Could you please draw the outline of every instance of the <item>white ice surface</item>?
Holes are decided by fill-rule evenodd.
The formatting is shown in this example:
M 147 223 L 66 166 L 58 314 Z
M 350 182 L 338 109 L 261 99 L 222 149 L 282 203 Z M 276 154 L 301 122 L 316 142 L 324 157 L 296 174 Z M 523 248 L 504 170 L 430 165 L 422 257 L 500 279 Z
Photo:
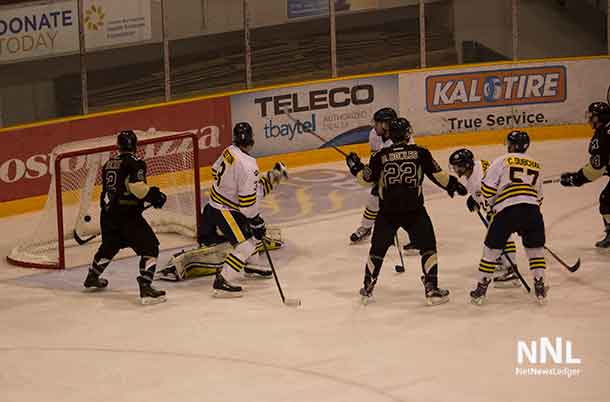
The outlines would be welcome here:
M 390 249 L 376 291 L 376 303 L 362 307 L 358 297 L 368 245 L 349 246 L 348 237 L 360 220 L 361 208 L 281 224 L 287 248 L 273 253 L 286 296 L 303 300 L 300 308 L 284 307 L 280 301 L 273 281 L 246 282 L 247 292 L 242 299 L 220 300 L 210 298 L 211 277 L 175 284 L 158 283 L 168 291 L 168 303 L 147 307 L 137 304 L 135 281 L 138 260 L 130 258 L 114 262 L 107 271 L 111 287 L 105 292 L 90 294 L 81 290 L 86 268 L 75 268 L 60 272 L 15 268 L 3 262 L 0 268 L 0 401 L 12 402 L 67 401 L 160 401 L 232 401 L 297 402 L 350 401 L 469 402 L 608 401 L 610 360 L 610 255 L 595 252 L 593 245 L 603 232 L 597 208 L 598 194 L 609 179 L 605 177 L 580 189 L 566 189 L 557 184 L 545 185 L 544 211 L 549 246 L 571 262 L 582 257 L 581 270 L 571 274 L 547 255 L 549 303 L 541 307 L 519 289 L 489 291 L 488 304 L 478 308 L 468 303 L 468 292 L 475 285 L 484 231 L 476 216 L 466 211 L 464 199 L 450 199 L 443 193 L 430 194 L 426 204 L 435 226 L 439 249 L 440 285 L 451 289 L 451 303 L 435 307 L 424 306 L 419 257 L 407 256 L 407 273 L 399 275 L 392 268 L 399 261 L 394 249 Z M 573 356 L 582 359 L 582 364 L 562 366 L 581 369 L 578 377 L 516 376 L 518 341 L 543 337 L 571 339 Z M 546 177 L 556 177 L 561 171 L 577 169 L 585 161 L 586 140 L 532 143 L 531 153 L 542 161 Z M 0 220 L 1 239 L 0 250 L 5 256 L 18 232 L 27 232 L 34 219 L 15 217 Z M 477 157 L 492 158 L 504 151 L 502 146 L 473 147 Z M 519 244 L 519 266 L 531 281 L 522 249 Z M 450 150 L 432 152 L 444 167 Z M 343 163 L 324 165 L 344 172 Z M 83 251 L 85 260 L 90 259 L 91 249 Z M 364 189 L 352 194 L 364 199 Z

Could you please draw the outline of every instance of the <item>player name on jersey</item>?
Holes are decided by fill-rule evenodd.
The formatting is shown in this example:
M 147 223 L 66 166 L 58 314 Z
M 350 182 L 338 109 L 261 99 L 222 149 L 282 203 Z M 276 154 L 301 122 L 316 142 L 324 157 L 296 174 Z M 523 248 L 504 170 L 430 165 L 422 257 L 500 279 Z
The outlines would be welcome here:
M 381 160 L 382 158 L 382 163 L 385 163 L 391 161 L 402 160 L 411 159 L 415 159 L 419 156 L 417 151 L 400 151 L 398 152 L 393 152 L 388 154 L 382 155 Z
M 539 163 L 530 159 L 515 157 L 507 157 L 506 160 L 507 165 L 512 166 L 522 166 L 529 167 L 537 169 L 541 169 L 541 167 Z

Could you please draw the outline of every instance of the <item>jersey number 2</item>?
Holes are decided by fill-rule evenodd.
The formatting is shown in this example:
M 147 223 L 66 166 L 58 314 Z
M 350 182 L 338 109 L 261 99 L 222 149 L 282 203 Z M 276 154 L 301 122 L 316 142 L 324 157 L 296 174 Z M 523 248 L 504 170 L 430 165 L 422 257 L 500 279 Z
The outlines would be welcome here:
M 518 167 L 512 166 L 514 167 L 510 167 L 510 180 L 514 183 L 524 183 L 524 180 L 520 177 L 525 173 L 525 168 Z M 528 168 L 526 172 L 527 176 L 531 176 L 533 177 L 530 184 L 533 186 L 535 185 L 538 179 L 539 175 L 539 171 Z

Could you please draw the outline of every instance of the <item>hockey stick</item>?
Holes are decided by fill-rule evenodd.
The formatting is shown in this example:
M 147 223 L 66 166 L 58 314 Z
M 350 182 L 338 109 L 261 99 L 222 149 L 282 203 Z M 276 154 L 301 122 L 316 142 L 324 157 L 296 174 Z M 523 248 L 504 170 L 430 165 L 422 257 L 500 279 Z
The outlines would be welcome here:
M 581 262 L 580 258 L 579 256 L 575 264 L 571 265 L 569 265 L 555 253 L 546 246 L 544 246 L 544 249 L 548 251 L 557 261 L 569 271 L 571 272 L 575 272 L 579 269 Z
M 99 236 L 101 234 L 96 234 L 88 237 L 86 238 L 81 238 L 76 231 L 74 228 L 73 233 L 73 237 L 77 244 L 79 245 L 83 245 L 89 242 Z M 152 204 L 148 204 L 150 205 L 145 206 L 143 210 L 147 210 L 148 208 L 152 207 Z M 85 215 L 85 219 L 86 221 L 86 217 L 89 215 Z
M 554 179 L 549 179 L 543 180 L 543 184 L 559 183 L 560 181 L 559 177 Z
M 405 271 L 405 266 L 401 248 L 399 242 L 398 235 L 396 232 L 395 237 L 395 244 L 398 251 L 399 257 L 400 257 L 401 265 L 396 265 L 394 270 L 398 273 L 404 273 Z
M 266 242 L 263 237 L 262 243 L 264 250 L 274 277 L 275 282 L 283 303 L 288 306 L 297 307 L 301 305 L 301 299 L 289 299 L 285 298 L 283 291 L 279 282 L 278 277 L 267 246 Z
M 503 255 L 508 260 L 511 267 L 528 293 L 531 293 L 531 289 L 530 287 L 521 274 L 516 265 L 504 250 L 503 249 L 501 255 Z M 489 224 L 479 209 L 477 209 L 477 213 L 480 219 L 486 228 L 488 228 Z
M 324 143 L 328 143 L 329 141 L 319 135 L 314 131 L 310 129 L 304 129 L 303 127 L 304 132 L 311 134 L 322 141 Z M 348 154 L 343 151 L 339 148 L 337 146 L 331 145 L 331 147 L 345 157 L 348 157 Z M 291 114 L 288 112 L 284 112 L 293 123 L 300 123 L 300 120 L 293 118 Z

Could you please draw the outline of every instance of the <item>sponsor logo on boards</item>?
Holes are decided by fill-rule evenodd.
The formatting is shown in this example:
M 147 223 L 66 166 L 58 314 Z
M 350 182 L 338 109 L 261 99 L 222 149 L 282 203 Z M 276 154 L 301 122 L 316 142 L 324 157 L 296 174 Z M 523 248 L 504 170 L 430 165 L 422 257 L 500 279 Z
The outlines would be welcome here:
M 428 112 L 438 112 L 480 108 L 543 103 L 554 103 L 565 102 L 567 95 L 567 72 L 564 66 L 546 66 L 545 67 L 525 68 L 471 72 L 428 76 L 426 80 L 426 107 Z

